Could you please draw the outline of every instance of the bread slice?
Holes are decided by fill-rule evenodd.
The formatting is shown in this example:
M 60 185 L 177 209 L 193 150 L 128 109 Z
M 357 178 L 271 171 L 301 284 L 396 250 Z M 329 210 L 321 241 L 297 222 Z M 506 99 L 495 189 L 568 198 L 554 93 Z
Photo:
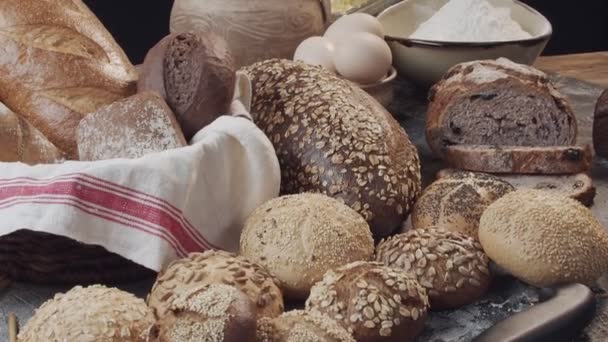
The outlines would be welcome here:
M 608 138 L 606 134 L 608 130 L 608 88 L 600 97 L 597 102 L 594 115 L 593 128 L 593 142 L 596 154 L 604 158 L 608 158 Z
M 426 127 L 426 135 L 427 141 L 434 154 L 443 158 L 447 146 L 454 145 L 548 146 L 564 146 L 576 144 L 577 134 L 577 123 L 573 110 L 565 97 L 558 92 L 544 73 L 532 67 L 514 63 L 504 58 L 496 60 L 488 60 L 463 63 L 452 68 L 430 91 Z
M 587 207 L 592 207 L 596 194 L 596 189 L 591 178 L 585 173 L 578 174 L 557 176 L 545 175 L 503 175 L 497 176 L 512 185 L 517 189 L 535 189 L 558 192 L 564 194 L 573 199 L 577 200 Z M 442 169 L 437 174 L 437 179 L 447 177 L 459 171 L 454 169 Z
M 453 145 L 446 147 L 445 161 L 452 167 L 465 170 L 492 173 L 529 174 L 571 174 L 589 171 L 591 167 L 593 156 L 590 145 L 580 146 L 500 146 L 476 145 Z

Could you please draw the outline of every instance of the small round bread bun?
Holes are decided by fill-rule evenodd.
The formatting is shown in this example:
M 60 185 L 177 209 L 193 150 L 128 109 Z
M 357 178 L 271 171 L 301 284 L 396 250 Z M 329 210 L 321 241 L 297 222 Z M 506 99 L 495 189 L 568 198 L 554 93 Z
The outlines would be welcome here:
M 454 171 L 439 179 L 426 188 L 414 207 L 412 215 L 412 224 L 415 229 L 423 229 L 432 226 L 439 226 L 450 231 L 461 232 L 477 239 L 478 233 L 479 220 L 487 206 L 506 194 L 515 190 L 513 186 L 507 182 L 489 174 L 460 171 Z
M 490 206 L 483 215 L 480 222 L 479 238 L 484 249 L 490 258 L 498 265 L 526 283 L 539 287 L 548 287 L 559 284 L 572 282 L 593 285 L 598 278 L 608 271 L 608 236 L 600 223 L 590 210 L 575 200 L 559 194 L 538 190 L 519 190 L 503 197 Z
M 332 319 L 317 312 L 304 311 L 299 310 L 287 312 L 275 319 L 263 318 L 258 322 L 257 337 L 257 342 L 355 342 L 354 338 L 348 332 Z
M 336 200 L 324 195 L 308 193 L 281 197 L 270 201 L 258 208 L 247 220 L 241 236 L 241 253 L 266 268 L 279 279 L 285 296 L 294 299 L 303 299 L 307 297 L 313 284 L 322 279 L 326 271 L 359 260 L 369 260 L 373 255 L 374 243 L 370 229 L 365 219 L 352 209 Z
M 148 304 L 153 310 L 157 318 L 162 318 L 168 311 L 173 300 L 182 294 L 204 285 L 217 284 L 224 284 L 234 286 L 245 293 L 257 307 L 257 316 L 262 317 L 275 317 L 281 314 L 284 309 L 283 297 L 275 279 L 265 270 L 244 257 L 221 251 L 210 250 L 203 253 L 192 253 L 187 258 L 174 261 L 170 264 L 159 274 L 148 298 Z
M 155 321 L 151 310 L 146 306 L 145 302 L 131 294 L 117 289 L 95 285 L 85 288 L 78 286 L 63 294 L 58 294 L 52 299 L 44 303 L 22 329 L 18 337 L 19 341 L 30 341 L 61 342 L 68 341 L 91 342 L 149 342 L 154 329 Z
M 412 230 L 406 233 L 389 238 L 379 244 L 376 251 L 376 259 L 390 267 L 404 271 L 414 276 L 422 286 L 426 288 L 431 304 L 431 309 L 438 310 L 457 308 L 472 303 L 484 295 L 488 290 L 491 280 L 489 269 L 489 259 L 478 242 L 469 236 L 456 232 L 452 232 L 439 228 L 434 227 L 429 229 Z
M 158 322 L 159 342 L 198 342 L 202 341 L 225 342 L 256 342 L 256 306 L 246 294 L 232 286 L 221 284 L 211 284 L 193 288 L 175 298 L 169 312 Z
M 306 303 L 306 310 L 321 312 L 333 318 L 351 333 L 357 341 L 364 342 L 384 341 L 389 342 L 406 342 L 413 341 L 422 332 L 429 307 L 429 301 L 425 289 L 413 278 L 409 275 L 376 262 L 355 262 L 333 271 L 328 271 L 321 282 L 315 284 Z

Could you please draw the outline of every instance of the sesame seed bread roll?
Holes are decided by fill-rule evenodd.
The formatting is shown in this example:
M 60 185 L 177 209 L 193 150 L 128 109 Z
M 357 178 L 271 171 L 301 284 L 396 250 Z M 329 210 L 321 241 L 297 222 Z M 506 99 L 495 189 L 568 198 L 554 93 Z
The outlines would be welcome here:
M 334 319 L 351 333 L 358 342 L 407 342 L 414 341 L 424 328 L 425 321 L 429 307 L 429 302 L 426 290 L 412 277 L 407 273 L 390 268 L 381 263 L 360 261 L 352 263 L 336 270 L 331 270 L 326 273 L 322 281 L 315 284 L 306 303 L 306 309 L 310 311 L 317 311 L 327 315 Z
M 415 277 L 420 284 L 427 290 L 432 310 L 440 310 L 457 308 L 474 302 L 485 294 L 489 287 L 491 280 L 489 269 L 489 259 L 478 242 L 472 238 L 461 233 L 448 231 L 438 227 L 433 228 L 412 230 L 404 234 L 393 236 L 377 245 L 376 260 L 390 267 L 406 272 Z
M 355 342 L 354 338 L 348 332 L 332 319 L 317 312 L 297 310 L 288 312 L 274 319 L 264 318 L 258 322 L 257 338 L 257 342 Z
M 18 341 L 29 342 L 63 342 L 67 341 L 90 342 L 149 342 L 154 331 L 155 320 L 151 310 L 147 307 L 144 301 L 129 293 L 113 288 L 108 288 L 98 285 L 85 288 L 78 286 L 63 294 L 58 294 L 52 299 L 44 303 L 22 329 L 18 337 Z
M 538 287 L 548 287 L 558 284 L 574 282 L 593 285 L 598 278 L 608 271 L 608 236 L 600 223 L 590 210 L 578 202 L 564 195 L 538 190 L 519 190 L 506 195 L 489 206 L 482 216 L 480 222 L 479 235 L 480 241 L 487 255 L 501 267 L 525 282 Z
M 439 226 L 450 231 L 461 232 L 478 240 L 478 231 L 479 221 L 485 209 L 497 199 L 514 190 L 513 186 L 501 179 L 488 174 L 459 171 L 455 171 L 436 181 L 426 188 L 414 207 L 412 214 L 412 224 L 415 229 L 422 229 L 434 226 Z
M 278 279 L 286 297 L 293 299 L 303 299 L 307 297 L 313 284 L 322 279 L 326 271 L 355 261 L 372 259 L 374 248 L 374 242 L 367 222 L 353 210 L 336 200 L 324 195 L 307 193 L 307 194 L 290 195 L 271 200 L 260 207 L 247 219 L 241 236 L 240 253 L 264 267 Z
M 212 284 L 197 287 L 183 293 L 172 302 L 171 308 L 167 315 L 159 321 L 159 342 L 199 342 L 203 341 L 216 342 L 256 342 L 256 307 L 246 294 L 232 286 L 221 284 Z
M 395 231 L 407 218 L 421 187 L 420 165 L 418 152 L 401 126 L 383 107 L 356 85 L 333 74 L 325 69 L 298 62 L 274 59 L 255 64 L 245 69 L 252 80 L 253 90 L 252 114 L 255 122 L 271 140 L 277 153 L 282 173 L 281 193 L 286 194 L 317 192 L 339 199 L 362 215 L 370 225 L 374 237 L 378 240 Z
M 186 258 L 177 260 L 173 262 L 160 272 L 147 300 L 148 304 L 152 309 L 157 318 L 162 318 L 169 312 L 174 298 L 178 298 L 183 294 L 206 285 L 221 284 L 233 286 L 247 295 L 256 306 L 256 313 L 258 317 L 275 317 L 281 314 L 284 309 L 283 297 L 275 279 L 262 267 L 252 262 L 247 258 L 222 251 L 209 250 L 203 253 L 192 253 Z

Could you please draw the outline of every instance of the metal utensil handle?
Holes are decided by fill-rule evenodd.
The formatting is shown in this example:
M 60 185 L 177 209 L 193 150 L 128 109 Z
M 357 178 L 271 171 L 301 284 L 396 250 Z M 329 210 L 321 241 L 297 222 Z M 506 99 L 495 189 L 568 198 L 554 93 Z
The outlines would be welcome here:
M 473 342 L 536 342 L 549 341 L 553 342 L 570 341 L 574 338 L 588 325 L 595 315 L 596 303 L 594 294 L 588 287 L 581 284 L 563 285 L 549 292 L 545 289 L 541 296 L 549 299 L 525 311 L 504 320 L 492 327 L 473 340 Z

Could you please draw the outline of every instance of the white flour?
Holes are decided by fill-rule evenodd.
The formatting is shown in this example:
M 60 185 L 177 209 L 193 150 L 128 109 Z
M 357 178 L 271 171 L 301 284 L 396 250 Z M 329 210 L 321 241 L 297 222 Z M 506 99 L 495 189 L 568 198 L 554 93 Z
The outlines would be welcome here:
M 512 19 L 510 8 L 496 8 L 486 0 L 451 0 L 419 27 L 410 37 L 418 39 L 446 41 L 475 42 L 500 41 L 515 40 L 531 38 L 530 34 L 522 29 L 520 25 Z

